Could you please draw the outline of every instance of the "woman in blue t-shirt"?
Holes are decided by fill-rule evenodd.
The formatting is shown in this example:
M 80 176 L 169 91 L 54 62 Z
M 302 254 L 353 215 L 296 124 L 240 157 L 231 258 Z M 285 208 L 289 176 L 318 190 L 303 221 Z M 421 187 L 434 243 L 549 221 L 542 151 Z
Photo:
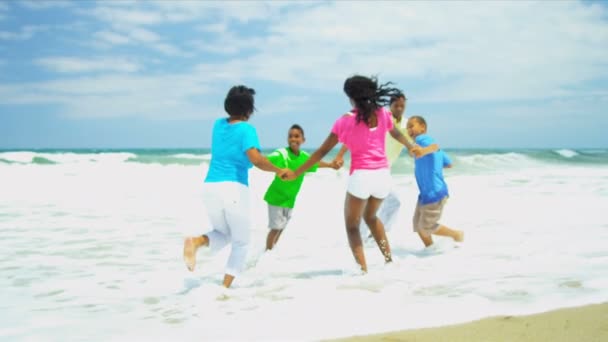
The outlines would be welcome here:
M 254 89 L 241 85 L 230 88 L 223 105 L 229 117 L 216 120 L 212 131 L 211 159 L 208 173 L 204 182 L 203 198 L 213 230 L 205 235 L 185 238 L 183 256 L 188 270 L 193 271 L 196 261 L 196 251 L 202 246 L 218 251 L 232 242 L 232 249 L 226 267 L 223 285 L 229 288 L 237 274 L 243 271 L 250 242 L 250 216 L 248 178 L 248 170 L 254 165 L 264 171 L 275 172 L 279 176 L 286 171 L 273 166 L 261 153 L 257 134 L 255 128 L 247 122 L 254 110 Z

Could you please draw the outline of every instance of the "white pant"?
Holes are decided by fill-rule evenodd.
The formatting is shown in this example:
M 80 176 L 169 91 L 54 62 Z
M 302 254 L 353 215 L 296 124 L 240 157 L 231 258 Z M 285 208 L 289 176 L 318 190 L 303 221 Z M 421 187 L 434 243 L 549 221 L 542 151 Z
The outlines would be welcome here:
M 385 231 L 389 232 L 394 222 L 401 204 L 400 200 L 394 190 L 391 190 L 388 195 L 384 199 L 379 208 L 377 215 L 384 225 Z M 370 234 L 369 229 L 367 225 L 364 220 L 361 220 L 360 230 L 363 237 L 366 238 Z
M 234 276 L 240 274 L 244 269 L 250 241 L 250 200 L 248 187 L 240 183 L 234 182 L 214 182 L 210 183 L 204 183 L 203 198 L 213 230 L 206 234 L 209 239 L 209 247 L 213 252 L 217 252 L 231 242 L 231 251 L 227 263 L 225 273 Z

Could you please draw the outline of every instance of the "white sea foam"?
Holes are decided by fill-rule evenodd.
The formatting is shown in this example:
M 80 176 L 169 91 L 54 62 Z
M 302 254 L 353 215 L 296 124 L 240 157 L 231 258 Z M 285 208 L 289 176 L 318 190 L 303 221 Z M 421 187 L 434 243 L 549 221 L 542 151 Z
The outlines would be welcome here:
M 568 149 L 561 149 L 559 150 L 555 150 L 556 153 L 566 158 L 571 158 L 576 156 L 580 154 L 578 152 Z
M 208 164 L 194 166 L 123 163 L 126 154 L 113 153 L 94 162 L 79 162 L 66 152 L 55 165 L 28 164 L 32 152 L 0 155 L 25 164 L 0 164 L 0 273 L 0 298 L 4 317 L 0 325 L 1 340 L 139 340 L 147 337 L 156 340 L 310 340 L 461 322 L 495 314 L 521 314 L 608 300 L 608 224 L 603 213 L 608 206 L 605 166 L 538 167 L 540 163 L 513 153 L 495 157 L 499 165 L 517 160 L 520 167 L 482 174 L 446 173 L 451 195 L 441 222 L 466 232 L 464 244 L 458 246 L 446 239 L 436 238 L 436 247 L 424 250 L 410 224 L 417 193 L 411 173 L 394 178 L 403 207 L 389 236 L 395 262 L 385 266 L 375 244 L 365 245 L 370 272 L 365 276 L 356 273 L 343 226 L 343 204 L 348 172 L 322 169 L 306 178 L 291 221 L 274 252 L 263 255 L 268 210 L 261 199 L 273 175 L 255 170 L 250 171 L 253 246 L 248 259 L 249 268 L 228 291 L 220 286 L 229 247 L 214 256 L 201 251 L 194 274 L 186 271 L 181 258 L 183 236 L 201 233 L 209 228 L 199 193 Z
M 51 162 L 60 164 L 83 163 L 95 162 L 116 163 L 124 162 L 130 158 L 134 158 L 137 156 L 133 153 L 125 152 L 93 153 L 78 153 L 66 152 L 60 153 L 38 152 L 24 151 L 22 152 L 0 152 L 0 159 L 23 164 L 33 163 L 35 158 L 43 158 Z
M 191 159 L 210 160 L 211 158 L 211 154 L 190 154 L 180 153 L 182 154 L 171 155 L 174 157 L 178 158 Z

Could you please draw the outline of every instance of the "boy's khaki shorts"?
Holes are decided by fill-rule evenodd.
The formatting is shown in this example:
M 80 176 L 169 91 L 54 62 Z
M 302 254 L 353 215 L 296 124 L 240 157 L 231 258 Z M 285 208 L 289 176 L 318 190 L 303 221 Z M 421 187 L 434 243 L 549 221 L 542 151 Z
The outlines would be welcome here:
M 291 218 L 293 209 L 289 208 L 280 207 L 268 204 L 268 208 L 269 220 L 268 228 L 271 229 L 284 230 Z
M 443 209 L 448 197 L 446 196 L 438 202 L 424 205 L 422 205 L 418 202 L 416 206 L 413 221 L 414 232 L 425 232 L 429 234 L 435 232 L 439 226 L 438 220 L 440 220 Z

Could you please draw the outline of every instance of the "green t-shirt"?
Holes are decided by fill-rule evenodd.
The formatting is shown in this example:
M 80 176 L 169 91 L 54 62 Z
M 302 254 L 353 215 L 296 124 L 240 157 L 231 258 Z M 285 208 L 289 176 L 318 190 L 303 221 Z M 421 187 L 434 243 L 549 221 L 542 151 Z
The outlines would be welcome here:
M 264 199 L 268 204 L 285 208 L 294 208 L 296 197 L 301 187 L 305 173 L 292 181 L 284 181 L 276 176 L 265 194 Z M 286 168 L 295 170 L 305 163 L 311 156 L 306 152 L 300 151 L 299 155 L 295 155 L 290 148 L 282 148 L 276 150 L 267 156 L 270 162 L 278 168 Z M 314 172 L 318 169 L 318 164 L 314 164 L 307 172 Z

